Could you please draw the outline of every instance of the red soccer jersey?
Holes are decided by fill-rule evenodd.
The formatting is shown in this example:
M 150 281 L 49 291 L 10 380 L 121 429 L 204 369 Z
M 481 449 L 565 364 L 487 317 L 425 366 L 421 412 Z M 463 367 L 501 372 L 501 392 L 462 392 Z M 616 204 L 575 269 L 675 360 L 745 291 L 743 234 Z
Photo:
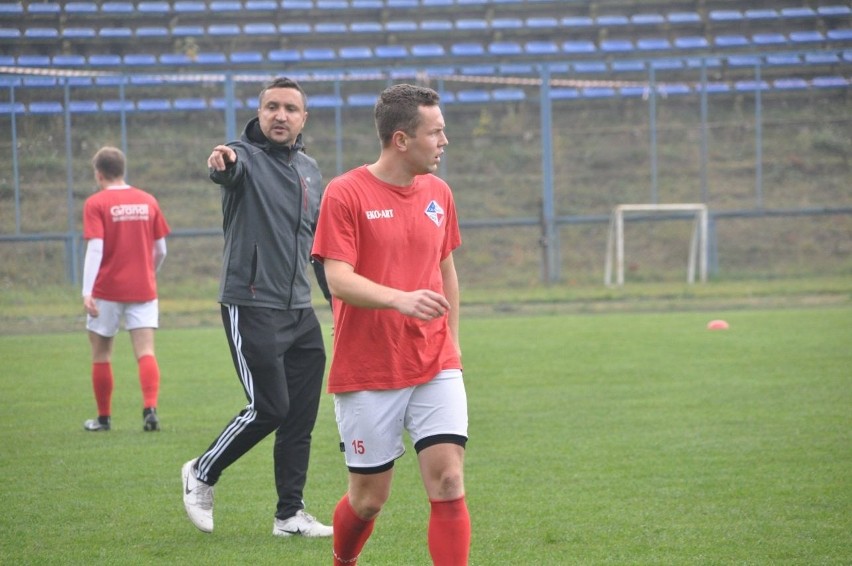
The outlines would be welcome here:
M 83 238 L 88 239 L 103 238 L 103 255 L 92 293 L 92 297 L 118 302 L 145 302 L 157 298 L 156 277 L 153 261 L 153 242 L 168 235 L 170 230 L 155 198 L 142 190 L 132 187 L 111 187 L 93 194 L 85 202 L 83 212 Z
M 419 175 L 410 187 L 399 187 L 382 182 L 362 166 L 332 180 L 329 184 L 323 199 L 312 253 L 316 258 L 340 260 L 354 266 L 355 272 L 379 284 L 406 291 L 429 289 L 444 294 L 440 264 L 461 242 L 454 201 L 449 186 L 435 175 Z M 370 309 L 355 307 L 334 299 L 334 353 L 330 371 L 328 390 L 333 393 L 361 390 L 399 389 L 429 381 L 442 370 L 462 368 L 446 316 L 428 322 L 409 317 L 391 309 Z

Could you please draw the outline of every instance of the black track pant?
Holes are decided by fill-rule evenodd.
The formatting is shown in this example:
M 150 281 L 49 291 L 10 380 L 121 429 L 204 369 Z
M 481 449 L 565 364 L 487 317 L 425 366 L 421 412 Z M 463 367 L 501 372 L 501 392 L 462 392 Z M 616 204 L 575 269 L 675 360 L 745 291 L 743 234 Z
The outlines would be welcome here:
M 228 305 L 221 305 L 222 318 L 237 374 L 249 403 L 229 423 L 198 461 L 197 472 L 199 479 L 211 485 L 215 484 L 224 470 L 270 433 L 276 431 L 274 450 L 274 466 L 278 500 L 276 517 L 283 519 L 291 516 L 304 507 L 302 499 L 309 461 L 312 430 L 316 421 L 326 359 L 320 325 L 312 309 L 284 310 Z

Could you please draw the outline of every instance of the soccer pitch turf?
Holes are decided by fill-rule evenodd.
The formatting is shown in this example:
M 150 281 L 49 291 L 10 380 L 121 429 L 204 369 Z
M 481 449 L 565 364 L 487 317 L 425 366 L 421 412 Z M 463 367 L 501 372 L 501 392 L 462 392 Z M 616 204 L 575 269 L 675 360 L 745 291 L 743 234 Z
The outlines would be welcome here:
M 462 318 L 462 341 L 470 418 L 465 483 L 473 527 L 471 565 L 632 564 L 850 564 L 852 551 L 852 308 Z M 226 471 L 217 487 L 214 534 L 196 532 L 185 516 L 180 495 L 180 466 L 204 450 L 244 402 L 220 327 L 158 331 L 157 348 L 162 374 L 160 402 L 161 433 L 143 433 L 138 380 L 126 332 L 116 337 L 113 431 L 86 434 L 81 423 L 95 414 L 89 375 L 89 348 L 85 333 L 0 336 L 0 394 L 7 412 L 1 425 L 0 562 L 7 564 L 268 564 L 311 565 L 331 563 L 331 540 L 277 539 L 270 535 L 275 501 L 270 436 Z M 361 565 L 429 565 L 426 543 L 427 502 L 418 477 L 413 449 L 397 462 L 392 495 L 360 560 Z M 329 395 L 323 395 L 305 496 L 308 510 L 326 523 L 347 484 Z M 729 330 L 709 331 L 704 325 L 717 317 L 729 321 Z

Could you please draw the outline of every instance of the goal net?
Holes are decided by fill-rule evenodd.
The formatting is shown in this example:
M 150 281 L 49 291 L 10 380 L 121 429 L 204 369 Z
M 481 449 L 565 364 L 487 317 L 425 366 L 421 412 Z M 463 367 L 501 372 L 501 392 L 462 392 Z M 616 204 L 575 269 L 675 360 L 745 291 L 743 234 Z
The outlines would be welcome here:
M 695 282 L 697 269 L 701 282 L 706 282 L 708 257 L 708 210 L 705 204 L 624 204 L 616 206 L 611 213 L 607 244 L 604 282 L 606 286 L 613 286 L 613 271 L 615 271 L 616 285 L 620 286 L 624 284 L 624 228 L 625 216 L 629 214 L 645 214 L 652 220 L 660 217 L 662 213 L 687 213 L 687 217 L 693 219 L 694 225 L 689 250 L 687 270 L 687 282 L 691 284 Z

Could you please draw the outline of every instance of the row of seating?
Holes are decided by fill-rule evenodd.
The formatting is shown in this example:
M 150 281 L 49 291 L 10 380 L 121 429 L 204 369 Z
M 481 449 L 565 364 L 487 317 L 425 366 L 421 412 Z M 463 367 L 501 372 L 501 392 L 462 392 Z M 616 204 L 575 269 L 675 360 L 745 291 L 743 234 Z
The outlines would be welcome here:
M 650 70 L 659 71 L 681 71 L 697 75 L 699 69 L 704 68 L 712 71 L 744 69 L 749 73 L 759 65 L 767 75 L 770 69 L 778 69 L 775 74 L 787 72 L 790 68 L 797 68 L 802 75 L 817 75 L 828 70 L 837 71 L 852 64 L 852 49 L 842 51 L 818 51 L 802 53 L 782 52 L 763 55 L 742 55 L 654 59 L 648 60 L 617 59 L 610 61 L 596 61 L 550 62 L 547 67 L 551 75 L 570 77 L 579 75 L 616 76 L 629 73 L 644 75 Z M 160 86 L 171 82 L 170 75 L 100 73 L 92 75 L 80 71 L 67 76 L 47 75 L 0 75 L 0 87 L 55 88 L 67 85 L 71 87 L 115 87 L 123 84 Z M 394 78 L 402 78 L 424 74 L 431 76 L 538 76 L 541 71 L 541 64 L 529 63 L 484 64 L 427 66 L 419 67 L 401 67 L 389 69 L 365 68 L 335 71 L 335 76 L 357 79 L 365 75 L 387 72 Z M 288 74 L 308 80 L 316 80 L 313 72 L 306 70 L 299 71 L 291 69 Z M 330 71 L 316 71 L 326 77 L 330 76 Z
M 73 100 L 68 102 L 68 111 L 73 113 L 190 111 L 209 110 L 224 110 L 229 102 L 223 98 L 194 98 L 157 98 L 133 100 Z M 760 91 L 790 91 L 797 90 L 849 88 L 850 80 L 841 76 L 822 76 L 809 79 L 793 77 L 766 81 L 743 80 L 731 83 L 713 82 L 706 84 L 706 93 L 713 94 L 737 92 L 746 93 Z M 599 86 L 559 87 L 550 89 L 550 98 L 554 100 L 624 97 L 648 97 L 649 89 L 642 85 L 622 85 L 618 86 Z M 444 104 L 499 102 L 519 102 L 534 97 L 521 88 L 508 87 L 493 89 L 468 89 L 441 92 Z M 309 101 L 310 108 L 362 107 L 374 105 L 376 97 L 375 93 L 356 93 L 344 96 L 326 94 L 312 95 Z M 55 101 L 41 101 L 27 103 L 0 103 L 0 115 L 17 114 L 61 114 L 65 112 L 64 103 Z M 682 83 L 664 83 L 657 86 L 657 93 L 662 97 L 695 94 L 702 92 L 701 85 Z M 245 100 L 235 99 L 233 103 L 236 109 L 255 109 L 257 102 L 256 96 Z

